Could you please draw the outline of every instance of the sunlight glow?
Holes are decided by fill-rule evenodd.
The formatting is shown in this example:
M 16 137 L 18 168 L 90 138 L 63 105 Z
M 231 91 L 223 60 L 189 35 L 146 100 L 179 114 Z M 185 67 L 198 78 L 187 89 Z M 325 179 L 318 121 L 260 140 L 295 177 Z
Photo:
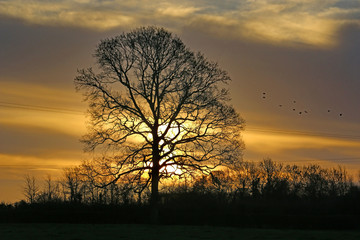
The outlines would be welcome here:
M 165 154 L 169 151 L 170 151 L 169 145 L 165 143 L 164 139 L 167 140 L 175 139 L 181 137 L 180 130 L 180 128 L 174 124 L 174 125 L 170 127 L 167 133 L 164 137 L 165 138 L 160 140 L 159 145 L 159 146 L 164 148 L 162 153 Z M 166 174 L 169 173 L 177 174 L 181 174 L 182 172 L 179 167 L 174 164 L 161 168 L 160 171 Z M 159 136 L 162 136 L 165 132 L 168 126 L 168 124 L 163 124 L 159 126 L 158 131 Z M 148 137 L 151 141 L 153 138 L 151 133 L 149 133 Z M 167 159 L 163 159 L 160 161 L 160 165 L 164 163 Z M 170 153 L 167 158 L 173 157 L 173 153 Z M 175 162 L 173 162 L 168 162 L 168 164 L 171 164 Z M 152 163 L 150 163 L 149 166 L 152 166 Z

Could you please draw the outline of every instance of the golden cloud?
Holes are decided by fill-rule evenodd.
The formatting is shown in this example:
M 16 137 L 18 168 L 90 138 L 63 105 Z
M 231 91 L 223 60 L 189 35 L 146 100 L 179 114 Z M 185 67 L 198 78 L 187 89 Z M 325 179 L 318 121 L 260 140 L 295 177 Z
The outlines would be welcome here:
M 15 126 L 29 128 L 38 128 L 36 129 L 49 132 L 60 133 L 72 136 L 79 137 L 85 133 L 85 116 L 77 115 L 69 113 L 58 112 L 38 110 L 37 109 L 21 108 L 16 107 L 16 108 L 11 107 L 11 108 L 2 109 L 2 115 L 0 118 L 0 124 L 7 126 Z
M 316 46 L 333 47 L 337 42 L 336 32 L 338 28 L 337 23 L 332 20 L 319 19 L 313 16 L 305 14 L 298 14 L 300 15 L 282 16 L 281 18 L 269 17 L 264 17 L 254 20 L 250 20 L 243 25 L 243 33 L 246 37 L 257 39 L 255 40 L 270 41 L 276 43 L 285 43 L 289 45 L 302 44 L 306 44 Z
M 34 127 L 54 132 L 66 134 L 72 136 L 76 136 L 80 137 L 85 131 L 85 106 L 80 103 L 80 97 L 72 90 L 49 88 L 32 84 L 18 83 L 13 83 L 4 81 L 0 83 L 0 105 L 2 114 L 0 116 L 0 124 L 11 126 Z
M 276 131 L 267 132 L 266 130 L 261 132 L 252 130 L 248 130 L 243 133 L 244 140 L 247 144 L 247 146 L 262 152 L 269 150 L 273 151 L 277 151 L 289 149 L 302 149 L 300 148 L 312 149 L 331 148 L 336 147 L 349 148 L 360 149 L 360 141 L 358 140 L 344 139 L 340 138 L 323 136 L 319 135 L 319 136 L 314 135 L 291 133 L 292 132 L 287 133 L 283 131 L 276 132 Z
M 71 1 L 46 2 L 42 1 L 28 1 L 17 0 L 0 4 L 0 14 L 11 17 L 22 19 L 33 24 L 46 25 L 50 25 L 54 26 L 58 25 L 63 26 L 72 26 L 88 28 L 98 30 L 107 30 L 115 27 L 133 25 L 135 20 L 133 16 L 128 16 L 118 11 L 114 11 L 109 8 L 101 9 L 86 7 L 93 1 L 76 1 L 77 4 Z
M 226 37 L 238 37 L 278 44 L 284 44 L 294 46 L 304 46 L 331 47 L 337 45 L 339 30 L 345 24 L 360 24 L 360 3 L 350 7 L 347 0 L 316 1 L 310 0 L 282 0 L 278 1 L 264 0 L 250 0 L 235 2 L 223 2 L 217 3 L 205 1 L 200 2 L 187 0 L 181 2 L 173 0 L 166 1 L 162 0 L 154 1 L 143 0 L 125 1 L 106 1 L 102 2 L 87 0 L 72 1 L 68 0 L 56 1 L 34 1 L 14 0 L 0 3 L 0 14 L 7 16 L 21 19 L 34 24 L 72 26 L 88 28 L 98 30 L 106 30 L 118 27 L 132 27 L 151 24 L 169 26 L 175 26 L 179 29 L 185 26 L 191 26 L 201 30 L 206 31 Z
M 51 104 L 52 107 L 58 107 L 66 105 L 74 107 L 78 110 L 82 110 L 84 106 L 83 104 L 79 104 L 81 101 L 81 97 L 79 94 L 75 93 L 73 89 L 64 89 L 60 88 L 48 87 L 41 85 L 37 85 L 32 83 L 28 83 L 12 81 L 12 79 L 7 79 L 1 78 L 0 85 L 0 91 L 1 101 L 21 101 L 24 103 L 29 103 L 42 104 L 46 103 Z M 77 103 L 75 105 L 74 99 Z
M 0 173 L 1 179 L 20 179 L 27 174 L 39 177 L 43 177 L 49 174 L 57 177 L 61 175 L 63 169 L 67 167 L 71 167 L 81 163 L 80 162 L 79 158 L 76 158 L 78 154 L 72 152 L 72 156 L 69 156 L 61 158 L 54 158 L 50 160 L 39 156 L 22 155 L 0 154 Z
M 288 132 L 281 130 L 277 131 L 264 128 L 263 130 L 256 129 L 248 130 L 243 133 L 243 137 L 246 143 L 245 160 L 260 161 L 265 157 L 270 157 L 274 160 L 287 163 L 304 164 L 319 164 L 325 167 L 333 167 L 339 165 L 349 167 L 354 169 L 358 169 L 358 163 L 360 152 L 360 139 L 352 138 L 341 135 L 328 136 L 320 134 L 312 134 L 304 132 Z M 304 150 L 306 153 L 304 156 Z
M 80 0 L 76 1 L 64 0 L 47 2 L 41 1 L 34 1 L 14 0 L 0 3 L 0 14 L 11 17 L 19 18 L 31 23 L 46 25 L 59 25 L 83 27 L 98 30 L 106 30 L 118 27 L 132 27 L 144 24 L 158 24 L 182 27 L 188 25 L 195 26 L 199 24 L 208 26 L 204 30 L 219 32 L 222 36 L 238 36 L 268 42 L 294 45 L 299 44 L 306 44 L 312 46 L 330 47 L 336 45 L 338 30 L 345 24 L 351 23 L 360 24 L 360 3 L 350 8 L 346 0 L 317 1 L 309 0 L 283 0 L 277 1 L 265 0 L 232 2 L 233 6 L 229 7 L 227 2 L 222 3 L 185 1 L 180 2 L 172 0 L 166 1 L 162 0 L 154 1 L 143 0 L 127 1 L 106 1 L 102 2 L 87 0 Z M 222 27 L 229 30 L 224 35 Z M 230 30 L 227 26 L 232 26 Z
M 183 18 L 184 17 L 188 17 L 193 14 L 197 14 L 196 13 L 197 10 L 198 12 L 199 8 L 182 6 L 174 6 L 170 5 L 172 6 L 167 6 L 163 8 L 160 8 L 156 11 L 161 15 L 169 17 L 173 17 L 177 18 L 179 17 Z

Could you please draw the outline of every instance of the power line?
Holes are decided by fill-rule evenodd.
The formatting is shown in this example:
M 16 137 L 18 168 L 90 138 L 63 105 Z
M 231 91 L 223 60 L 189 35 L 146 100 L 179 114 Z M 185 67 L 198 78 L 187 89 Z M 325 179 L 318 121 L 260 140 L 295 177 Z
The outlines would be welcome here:
M 75 109 L 65 108 L 48 107 L 35 105 L 20 104 L 16 103 L 4 102 L 1 101 L 0 103 L 0 107 L 11 108 L 15 108 L 28 110 L 37 111 L 52 112 L 59 113 L 74 114 L 83 115 L 84 113 Z
M 253 131 L 265 133 L 283 134 L 294 135 L 310 136 L 315 137 L 328 137 L 345 139 L 356 140 L 360 140 L 360 136 L 356 135 L 338 134 L 326 132 L 314 132 L 304 131 L 290 130 L 270 129 L 255 127 L 247 127 L 248 130 Z M 6 102 L 0 101 L 0 107 L 11 108 L 26 109 L 24 110 L 39 111 L 50 112 L 70 114 L 84 115 L 84 112 L 79 111 L 74 109 L 67 108 L 63 108 L 49 107 L 35 105 Z

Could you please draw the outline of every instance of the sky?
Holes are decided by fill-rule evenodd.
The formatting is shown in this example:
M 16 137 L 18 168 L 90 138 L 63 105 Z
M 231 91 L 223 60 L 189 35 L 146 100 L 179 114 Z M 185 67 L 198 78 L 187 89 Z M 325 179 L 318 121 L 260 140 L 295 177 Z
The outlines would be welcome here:
M 81 94 L 75 92 L 73 81 L 78 69 L 94 66 L 95 61 L 92 56 L 98 43 L 102 39 L 114 36 L 141 26 L 156 26 L 163 27 L 179 36 L 190 49 L 201 52 L 209 59 L 216 62 L 229 73 L 232 81 L 229 87 L 232 99 L 231 103 L 246 121 L 246 128 L 242 134 L 245 144 L 244 161 L 260 161 L 265 158 L 289 164 L 319 164 L 325 167 L 344 166 L 351 174 L 358 174 L 360 166 L 360 0 L 328 0 L 324 1 L 302 0 L 214 0 L 180 1 L 134 0 L 130 1 L 112 0 L 0 0 L 0 201 L 11 202 L 23 199 L 22 189 L 24 176 L 28 174 L 41 180 L 50 173 L 54 178 L 61 176 L 63 168 L 74 166 L 91 157 L 83 152 L 83 147 L 79 140 L 86 131 L 86 104 L 82 100 Z

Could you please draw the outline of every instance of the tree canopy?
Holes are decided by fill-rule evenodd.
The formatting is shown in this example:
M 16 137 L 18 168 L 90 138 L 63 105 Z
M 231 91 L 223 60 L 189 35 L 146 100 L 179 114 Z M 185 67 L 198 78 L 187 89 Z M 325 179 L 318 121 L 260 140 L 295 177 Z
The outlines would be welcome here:
M 83 138 L 87 150 L 101 152 L 102 156 L 97 158 L 97 169 L 89 169 L 89 173 L 95 178 L 106 178 L 110 182 L 115 182 L 125 175 L 131 176 L 131 180 L 144 187 L 151 183 L 153 200 L 157 201 L 159 179 L 178 175 L 191 174 L 197 172 L 207 173 L 219 166 L 230 166 L 241 159 L 243 147 L 240 132 L 244 126 L 244 121 L 230 104 L 229 93 L 225 86 L 231 81 L 229 75 L 214 62 L 207 60 L 202 53 L 190 51 L 179 38 L 163 28 L 151 27 L 143 27 L 114 37 L 102 40 L 97 47 L 94 55 L 98 64 L 95 69 L 91 68 L 79 70 L 75 80 L 76 89 L 82 91 L 89 105 L 90 121 L 89 131 Z

